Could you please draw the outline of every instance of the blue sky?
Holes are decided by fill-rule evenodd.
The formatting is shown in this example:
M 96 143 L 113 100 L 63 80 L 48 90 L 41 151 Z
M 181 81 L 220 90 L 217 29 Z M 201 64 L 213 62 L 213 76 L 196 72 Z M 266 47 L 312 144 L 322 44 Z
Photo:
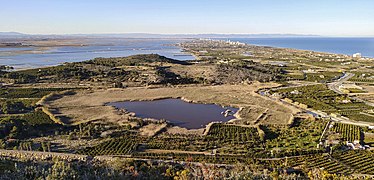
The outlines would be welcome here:
M 311 34 L 331 36 L 374 36 L 374 0 L 182 0 L 51 0 L 0 0 L 0 31 L 14 31 L 33 34 L 65 34 L 88 33 L 151 33 L 173 34 L 186 33 L 190 34 L 201 33 L 225 33 L 272 34 L 276 33 L 287 34 Z

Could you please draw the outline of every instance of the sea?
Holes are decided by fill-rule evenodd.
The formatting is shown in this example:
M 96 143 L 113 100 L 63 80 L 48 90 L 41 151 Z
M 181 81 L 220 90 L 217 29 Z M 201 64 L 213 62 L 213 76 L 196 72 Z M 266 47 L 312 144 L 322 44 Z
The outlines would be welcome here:
M 41 50 L 34 47 L 8 48 L 0 48 L 0 65 L 8 65 L 20 69 L 35 68 L 58 65 L 67 62 L 77 62 L 92 59 L 98 57 L 119 57 L 140 54 L 149 54 L 156 53 L 171 58 L 181 60 L 194 60 L 193 56 L 182 51 L 182 49 L 175 44 L 191 39 L 122 39 L 109 38 L 107 39 L 91 39 L 83 46 L 69 46 L 51 47 Z M 365 57 L 374 57 L 374 38 L 342 38 L 308 37 L 285 37 L 283 38 L 231 38 L 226 40 L 237 41 L 249 44 L 264 46 L 268 46 L 308 50 L 341 54 L 351 55 L 355 53 L 360 53 Z
M 363 57 L 369 57 L 374 58 L 374 37 L 367 38 L 361 37 L 354 38 L 348 37 L 341 38 L 341 37 L 289 37 L 285 38 L 230 38 L 231 41 L 238 41 L 249 44 L 264 46 L 287 48 L 306 50 L 339 54 L 352 55 L 356 53 L 361 53 Z

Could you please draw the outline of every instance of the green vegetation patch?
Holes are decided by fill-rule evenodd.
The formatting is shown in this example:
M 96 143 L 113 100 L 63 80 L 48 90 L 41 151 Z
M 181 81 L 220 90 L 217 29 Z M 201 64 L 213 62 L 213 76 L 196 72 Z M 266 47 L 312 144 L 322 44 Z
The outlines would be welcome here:
M 257 142 L 261 141 L 257 128 L 251 127 L 246 127 L 230 125 L 218 123 L 214 123 L 211 127 L 208 133 L 207 137 L 216 140 L 222 141 L 223 143 L 227 142 L 235 144 L 236 144 L 259 143 Z
M 93 147 L 89 147 L 79 151 L 80 154 L 84 154 L 93 156 L 104 155 L 123 155 L 130 154 L 135 150 L 137 149 L 138 145 L 136 142 L 136 140 L 128 138 L 129 137 L 125 137 L 123 138 L 111 139 Z
M 322 83 L 331 82 L 333 80 L 337 79 L 343 75 L 343 73 L 339 72 L 319 72 L 317 73 L 306 73 L 306 81 L 318 82 Z
M 0 90 L 0 98 L 40 98 L 53 92 L 57 92 L 71 89 L 69 88 L 3 88 L 1 89 Z
M 318 142 L 323 130 L 327 123 L 327 121 L 319 120 L 295 119 L 294 123 L 291 127 L 287 127 L 283 128 L 278 126 L 273 125 L 261 126 L 264 131 L 266 135 L 266 147 L 269 149 L 281 150 L 298 149 L 317 149 Z M 276 151 L 272 152 L 275 153 Z
M 349 151 L 337 153 L 334 153 L 333 156 L 335 158 L 340 162 L 354 169 L 354 172 L 358 174 L 367 174 L 374 175 L 374 153 L 370 151 L 364 151 L 356 150 L 354 151 Z
M 38 98 L 34 98 L 36 99 L 0 99 L 0 114 L 15 114 L 26 113 L 32 111 L 35 105 L 35 104 L 38 100 Z

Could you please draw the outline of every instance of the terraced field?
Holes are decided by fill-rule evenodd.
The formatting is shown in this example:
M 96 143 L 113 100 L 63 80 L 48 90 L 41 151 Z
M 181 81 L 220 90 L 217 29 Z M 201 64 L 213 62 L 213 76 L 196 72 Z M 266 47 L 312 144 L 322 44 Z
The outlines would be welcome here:
M 102 143 L 98 145 L 93 147 L 89 147 L 78 152 L 81 154 L 89 155 L 93 156 L 104 155 L 124 155 L 129 154 L 135 150 L 137 150 L 136 149 L 138 145 L 133 139 L 124 138 L 121 138 L 117 139 L 112 139 L 108 141 Z
M 349 151 L 342 153 L 337 153 L 333 154 L 333 157 L 338 160 L 342 163 L 345 164 L 353 169 L 354 173 L 363 174 L 367 174 L 374 175 L 374 153 L 369 151 L 361 151 L 357 150 L 355 151 Z

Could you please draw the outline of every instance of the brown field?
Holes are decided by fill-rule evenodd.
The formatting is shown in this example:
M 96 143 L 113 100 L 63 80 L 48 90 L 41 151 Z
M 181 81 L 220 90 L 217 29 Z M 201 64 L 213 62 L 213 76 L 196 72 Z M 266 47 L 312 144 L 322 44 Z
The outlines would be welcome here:
M 237 115 L 237 123 L 254 124 L 256 120 L 262 113 L 266 113 L 258 123 L 275 124 L 287 124 L 292 114 L 299 112 L 295 108 L 287 106 L 281 103 L 270 100 L 255 93 L 259 88 L 279 86 L 274 83 L 255 83 L 250 85 L 231 85 L 209 86 L 192 86 L 149 88 L 142 87 L 134 88 L 81 91 L 74 95 L 67 96 L 47 103 L 48 108 L 57 110 L 55 116 L 65 116 L 69 118 L 68 123 L 73 124 L 90 121 L 103 121 L 116 122 L 120 124 L 127 123 L 131 116 L 127 113 L 121 112 L 110 106 L 104 106 L 105 103 L 118 101 L 141 100 L 152 100 L 166 98 L 182 98 L 188 101 L 203 103 L 210 103 L 241 108 L 241 110 Z
M 374 133 L 365 133 L 364 137 L 364 141 L 366 145 L 367 144 L 373 147 L 374 143 Z
M 359 98 L 369 102 L 374 103 L 374 94 L 361 94 L 357 95 Z
M 360 93 L 356 94 L 358 97 L 364 100 L 368 101 L 372 103 L 374 103 L 374 86 L 369 86 L 365 85 L 367 86 L 360 86 L 364 88 L 362 89 L 367 92 L 365 93 Z

